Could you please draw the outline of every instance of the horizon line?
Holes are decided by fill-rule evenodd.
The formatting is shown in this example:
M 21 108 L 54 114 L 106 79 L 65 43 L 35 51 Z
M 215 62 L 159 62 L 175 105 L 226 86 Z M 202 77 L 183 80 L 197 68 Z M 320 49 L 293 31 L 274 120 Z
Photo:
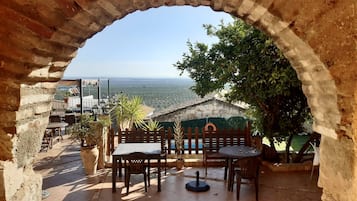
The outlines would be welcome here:
M 63 76 L 62 79 L 73 78 L 83 78 L 100 79 L 108 79 L 112 78 L 129 79 L 185 79 L 192 80 L 192 78 L 188 77 L 139 77 L 121 76 Z

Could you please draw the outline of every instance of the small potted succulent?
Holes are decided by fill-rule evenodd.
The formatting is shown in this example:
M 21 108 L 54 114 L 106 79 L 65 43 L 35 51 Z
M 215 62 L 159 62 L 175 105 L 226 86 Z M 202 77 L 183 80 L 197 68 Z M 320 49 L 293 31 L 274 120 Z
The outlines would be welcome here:
M 176 168 L 177 170 L 181 170 L 184 166 L 184 160 L 182 154 L 182 153 L 184 150 L 183 143 L 184 137 L 184 133 L 181 125 L 181 121 L 178 119 L 176 119 L 174 123 L 174 135 L 176 151 L 177 160 L 176 163 Z

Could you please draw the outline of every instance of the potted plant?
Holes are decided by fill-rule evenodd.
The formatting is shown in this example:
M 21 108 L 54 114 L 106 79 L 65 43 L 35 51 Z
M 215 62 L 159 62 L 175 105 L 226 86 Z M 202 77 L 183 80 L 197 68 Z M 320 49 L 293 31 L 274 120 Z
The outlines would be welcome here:
M 100 132 L 98 135 L 98 123 L 94 122 L 92 117 L 88 115 L 81 115 L 78 123 L 73 124 L 70 128 L 70 138 L 75 141 L 80 142 L 81 148 L 80 153 L 83 165 L 85 169 L 86 174 L 91 175 L 95 174 L 97 169 L 99 152 L 97 145 L 102 134 Z
M 145 130 L 154 131 L 158 131 L 162 129 L 163 127 L 159 125 L 161 124 L 157 121 L 151 119 L 147 122 L 143 121 L 139 126 L 141 129 Z
M 184 166 L 184 160 L 182 154 L 182 153 L 184 149 L 183 145 L 183 141 L 184 135 L 183 130 L 181 126 L 181 121 L 178 119 L 176 119 L 174 123 L 174 135 L 176 151 L 177 160 L 176 161 L 176 166 L 177 170 L 181 170 Z
M 68 99 L 70 99 L 67 97 L 71 96 L 71 93 L 68 91 L 66 91 L 63 96 L 63 99 L 65 103 L 68 103 Z

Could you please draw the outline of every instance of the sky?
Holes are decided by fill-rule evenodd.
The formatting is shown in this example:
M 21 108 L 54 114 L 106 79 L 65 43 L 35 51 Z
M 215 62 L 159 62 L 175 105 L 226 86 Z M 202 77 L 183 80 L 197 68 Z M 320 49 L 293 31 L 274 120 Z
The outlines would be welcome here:
M 144 11 L 137 11 L 126 16 L 110 25 L 103 30 L 87 40 L 84 46 L 78 50 L 77 55 L 72 61 L 67 68 L 64 75 L 66 77 L 97 77 L 101 78 L 120 77 L 155 78 L 188 78 L 187 74 L 180 76 L 180 72 L 173 66 L 177 61 L 181 61 L 183 53 L 188 52 L 187 40 L 193 43 L 202 42 L 209 44 L 213 43 L 218 40 L 207 35 L 205 30 L 203 24 L 219 25 L 222 19 L 226 23 L 234 21 L 229 14 L 222 12 L 215 12 L 211 8 L 207 7 L 174 6 L 176 7 L 166 7 L 154 8 Z

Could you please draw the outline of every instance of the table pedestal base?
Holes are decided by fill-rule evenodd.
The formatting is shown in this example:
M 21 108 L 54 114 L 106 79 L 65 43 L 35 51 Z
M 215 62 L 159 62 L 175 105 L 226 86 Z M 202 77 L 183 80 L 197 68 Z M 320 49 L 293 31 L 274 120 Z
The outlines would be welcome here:
M 211 187 L 204 182 L 199 181 L 198 186 L 196 181 L 192 181 L 186 184 L 186 189 L 190 191 L 197 192 L 204 192 L 209 190 L 210 188 Z
M 197 171 L 196 174 L 196 181 L 192 181 L 186 184 L 186 189 L 190 191 L 197 192 L 204 192 L 209 190 L 210 188 L 211 187 L 204 182 L 199 181 L 199 171 Z

